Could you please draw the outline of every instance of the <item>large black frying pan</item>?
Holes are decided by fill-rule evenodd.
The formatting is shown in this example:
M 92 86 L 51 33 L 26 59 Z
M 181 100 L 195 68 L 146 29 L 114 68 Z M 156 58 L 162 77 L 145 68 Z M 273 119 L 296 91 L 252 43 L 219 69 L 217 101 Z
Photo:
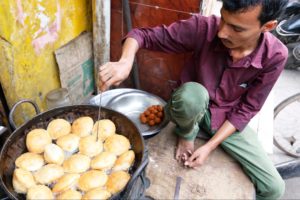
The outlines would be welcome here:
M 15 168 L 14 162 L 18 156 L 27 151 L 25 143 L 25 138 L 29 131 L 36 128 L 46 128 L 50 121 L 57 118 L 62 118 L 67 120 L 71 123 L 76 119 L 82 116 L 91 116 L 95 122 L 98 118 L 98 106 L 90 105 L 75 105 L 56 108 L 37 115 L 33 118 L 25 123 L 14 131 L 5 142 L 1 151 L 0 158 L 0 184 L 11 199 L 26 199 L 25 195 L 19 194 L 14 191 L 12 184 L 12 175 Z M 134 164 L 131 170 L 130 169 L 131 178 L 126 187 L 119 193 L 113 196 L 111 199 L 124 199 L 132 189 L 137 179 L 142 173 L 148 163 L 148 158 L 146 154 L 144 140 L 141 134 L 133 122 L 124 115 L 118 112 L 102 107 L 101 110 L 101 119 L 110 119 L 116 124 L 116 132 L 125 136 L 129 139 L 136 156 Z M 22 101 L 32 103 L 31 101 L 24 100 Z M 11 125 L 15 126 L 14 123 Z

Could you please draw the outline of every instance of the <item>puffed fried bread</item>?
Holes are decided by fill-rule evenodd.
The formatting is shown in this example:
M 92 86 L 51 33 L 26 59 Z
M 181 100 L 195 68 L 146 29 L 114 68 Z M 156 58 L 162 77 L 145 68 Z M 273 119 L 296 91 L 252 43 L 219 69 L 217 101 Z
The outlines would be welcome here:
M 112 172 L 109 176 L 106 185 L 107 190 L 112 194 L 115 194 L 123 190 L 130 179 L 130 174 L 124 171 L 114 171 L 116 172 Z
M 28 171 L 35 171 L 41 168 L 44 164 L 44 160 L 43 156 L 40 155 L 35 153 L 27 152 L 21 155 L 16 159 L 15 164 L 18 167 Z
M 80 190 L 85 192 L 94 188 L 100 187 L 104 186 L 107 181 L 108 177 L 105 172 L 98 170 L 91 170 L 86 172 L 81 175 L 78 181 L 78 187 Z
M 50 188 L 44 185 L 37 185 L 28 189 L 28 191 L 26 197 L 27 200 L 50 200 L 54 199 L 54 196 Z
M 68 190 L 74 186 L 78 183 L 78 180 L 80 176 L 80 174 L 75 174 L 71 173 L 71 174 L 66 173 L 61 177 L 59 178 L 53 187 L 52 191 L 54 192 L 52 193 L 60 193 Z
M 116 127 L 114 123 L 111 120 L 107 119 L 103 119 L 96 122 L 93 127 L 92 134 L 96 136 L 98 132 L 98 139 L 102 141 L 105 141 L 107 137 L 114 135 L 116 131 Z
M 76 152 L 78 149 L 79 145 L 80 137 L 74 134 L 70 134 L 63 136 L 57 139 L 56 144 L 60 147 L 65 151 L 72 153 Z
M 54 119 L 48 124 L 47 129 L 48 132 L 50 136 L 53 140 L 55 140 L 62 136 L 69 134 L 71 131 L 71 125 L 67 120 L 63 119 Z
M 117 159 L 117 157 L 114 153 L 105 151 L 96 156 L 91 160 L 91 168 L 94 169 L 104 170 L 108 170 L 112 168 L 114 164 Z
M 124 153 L 130 149 L 130 143 L 128 139 L 124 136 L 119 134 L 114 134 L 106 139 L 104 143 L 104 147 L 105 151 L 108 151 L 113 153 L 117 155 L 118 156 Z
M 43 153 L 46 145 L 52 143 L 52 140 L 48 133 L 45 129 L 33 129 L 27 134 L 26 139 L 26 146 L 29 152 L 36 153 Z
M 91 160 L 88 156 L 80 154 L 74 154 L 64 161 L 63 166 L 65 172 L 70 173 L 81 173 L 86 171 L 90 168 L 90 164 Z
M 14 190 L 18 193 L 27 193 L 27 190 L 31 187 L 35 185 L 36 185 L 36 183 L 32 174 L 32 173 L 26 170 L 19 168 L 18 168 L 14 170 L 13 177 L 13 184 Z
M 50 184 L 52 183 L 64 175 L 64 170 L 60 165 L 54 164 L 47 164 L 41 168 L 36 172 L 34 173 L 34 177 L 37 182 L 37 183 L 44 184 Z
M 84 137 L 89 135 L 93 132 L 92 131 L 94 124 L 94 122 L 92 118 L 87 116 L 78 118 L 72 123 L 71 130 L 72 133 L 79 136 L 80 137 Z
M 96 137 L 91 135 L 88 136 L 84 137 L 83 136 L 80 140 L 79 145 L 79 153 L 85 155 L 90 156 L 88 157 L 93 157 L 102 152 L 103 150 L 103 144 L 102 142 L 98 140 L 96 142 Z
M 48 163 L 49 163 L 61 165 L 63 163 L 64 159 L 64 151 L 57 145 L 52 143 L 47 145 L 46 145 L 44 153 L 44 158 L 47 164 Z
M 82 198 L 82 200 L 94 200 L 98 199 L 101 200 L 106 200 L 110 198 L 111 197 L 111 193 L 108 191 L 102 188 L 96 188 L 94 189 L 93 189 L 85 193 L 85 194 Z
M 114 171 L 118 171 L 120 170 L 127 171 L 133 163 L 135 158 L 135 155 L 133 150 L 130 150 L 120 155 L 117 159 L 112 169 Z
M 57 200 L 81 200 L 82 196 L 82 195 L 79 191 L 73 190 L 68 190 L 64 192 L 57 196 Z

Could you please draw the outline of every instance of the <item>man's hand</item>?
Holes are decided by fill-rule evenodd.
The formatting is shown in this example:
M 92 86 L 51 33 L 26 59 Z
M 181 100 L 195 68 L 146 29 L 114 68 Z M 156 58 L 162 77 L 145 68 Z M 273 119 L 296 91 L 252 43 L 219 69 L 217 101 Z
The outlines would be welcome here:
M 219 129 L 214 135 L 207 143 L 196 150 L 187 160 L 184 164 L 184 165 L 194 168 L 203 165 L 205 161 L 211 152 L 228 137 L 236 131 L 236 128 L 227 120 L 226 120 Z
M 129 63 L 123 60 L 121 60 L 117 62 L 109 62 L 103 65 L 99 68 L 99 75 L 98 73 L 99 81 L 99 87 L 101 91 L 105 91 L 106 90 L 111 86 L 117 86 L 128 77 L 132 66 L 132 63 Z
M 200 166 L 204 164 L 205 161 L 211 152 L 213 150 L 207 145 L 203 145 L 194 152 L 193 153 L 184 163 L 184 165 L 190 167 L 195 168 Z
M 135 55 L 139 48 L 138 43 L 135 39 L 131 38 L 127 38 L 123 45 L 122 51 L 122 55 L 119 61 L 117 62 L 109 62 L 99 67 L 99 71 L 98 75 L 99 79 L 99 87 L 101 91 L 103 91 L 107 90 L 110 86 L 117 86 L 129 76 L 134 60 Z
M 182 163 L 183 165 L 190 155 L 192 155 L 192 153 L 194 150 L 194 141 L 189 141 L 179 137 L 178 138 L 176 152 L 175 157 L 177 161 Z

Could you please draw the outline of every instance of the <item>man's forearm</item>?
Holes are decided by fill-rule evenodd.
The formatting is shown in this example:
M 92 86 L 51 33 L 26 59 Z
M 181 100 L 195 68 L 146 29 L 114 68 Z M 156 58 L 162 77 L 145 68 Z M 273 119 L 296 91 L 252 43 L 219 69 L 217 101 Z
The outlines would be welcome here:
M 220 144 L 228 137 L 236 131 L 236 129 L 227 119 L 218 130 L 215 134 L 205 145 L 208 145 L 211 150 L 215 149 L 219 144 Z
M 124 43 L 123 45 L 121 58 L 120 59 L 119 61 L 124 62 L 133 63 L 133 62 L 135 55 L 139 48 L 138 42 L 133 38 L 127 38 Z

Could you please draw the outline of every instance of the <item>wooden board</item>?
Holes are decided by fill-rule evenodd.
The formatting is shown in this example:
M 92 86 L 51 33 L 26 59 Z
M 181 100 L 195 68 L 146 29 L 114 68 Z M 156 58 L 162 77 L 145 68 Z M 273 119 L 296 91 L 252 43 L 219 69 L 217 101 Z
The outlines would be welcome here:
M 146 195 L 155 199 L 173 199 L 176 185 L 176 177 L 180 177 L 182 178 L 179 195 L 179 199 L 253 199 L 255 193 L 253 185 L 248 177 L 243 172 L 239 164 L 228 155 L 220 148 L 217 148 L 210 156 L 204 165 L 197 169 L 185 168 L 177 163 L 177 162 L 174 158 L 176 139 L 175 135 L 172 132 L 174 128 L 174 124 L 170 123 L 167 127 L 162 130 L 159 134 L 147 140 L 147 146 L 149 150 L 149 163 L 146 170 L 146 176 L 150 179 L 151 185 L 146 191 Z M 196 139 L 196 147 L 197 147 L 204 143 L 204 140 Z

